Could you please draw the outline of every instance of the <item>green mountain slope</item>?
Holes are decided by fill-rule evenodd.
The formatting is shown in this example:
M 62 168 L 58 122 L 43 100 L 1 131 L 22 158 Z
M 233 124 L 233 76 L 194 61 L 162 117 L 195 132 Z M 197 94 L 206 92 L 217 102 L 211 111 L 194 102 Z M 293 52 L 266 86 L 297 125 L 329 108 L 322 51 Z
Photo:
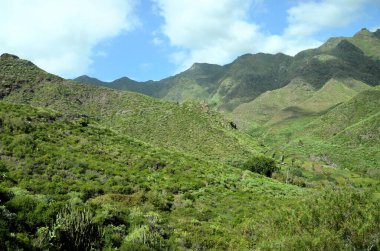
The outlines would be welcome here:
M 76 82 L 67 81 L 44 72 L 29 62 L 5 55 L 0 58 L 0 80 L 3 100 L 15 103 L 23 103 L 41 107 L 47 107 L 63 113 L 69 116 L 85 115 L 95 119 L 104 126 L 108 126 L 119 132 L 158 146 L 205 157 L 228 159 L 247 156 L 256 152 L 256 144 L 251 138 L 231 128 L 229 122 L 203 104 L 189 102 L 180 105 L 174 102 L 160 101 L 140 94 L 117 91 L 109 89 L 77 84 Z
M 249 127 L 253 122 L 261 124 L 272 124 L 280 122 L 286 119 L 302 116 L 322 113 L 339 104 L 349 100 L 360 92 L 372 87 L 362 82 L 349 78 L 347 79 L 331 79 L 321 88 L 317 90 L 312 86 L 302 79 L 294 79 L 291 83 L 284 87 L 273 91 L 266 92 L 251 102 L 242 104 L 233 110 L 233 120 L 240 126 L 245 129 L 249 129 Z
M 240 57 L 230 64 L 223 66 L 208 64 L 195 64 L 187 70 L 174 76 L 158 81 L 150 81 L 142 83 L 135 82 L 131 83 L 130 79 L 119 79 L 109 83 L 102 83 L 100 85 L 122 90 L 126 90 L 143 93 L 158 98 L 182 102 L 188 100 L 206 100 L 211 106 L 229 110 L 237 104 L 246 100 L 250 101 L 263 91 L 276 89 L 284 85 L 286 81 L 280 77 L 290 63 L 291 57 L 281 54 L 272 55 L 260 53 L 255 55 L 248 54 Z M 83 83 L 99 84 L 99 80 L 92 80 L 83 76 L 76 79 L 76 81 Z
M 379 139 L 380 117 L 379 111 L 380 103 L 380 93 L 378 88 L 373 87 L 369 89 L 361 92 L 348 101 L 338 105 L 325 113 L 317 115 L 305 116 L 289 119 L 269 126 L 261 129 L 265 131 L 265 140 L 279 151 L 284 151 L 288 154 L 297 156 L 307 161 L 318 159 L 323 159 L 326 164 L 341 168 L 346 168 L 368 174 L 378 178 L 379 173 L 380 143 Z
M 333 109 L 326 114 L 322 116 L 316 121 L 312 124 L 307 127 L 310 129 L 314 135 L 317 135 L 328 138 L 343 132 L 347 129 L 359 123 L 365 122 L 367 119 L 376 117 L 379 115 L 380 99 L 380 90 L 374 88 L 361 92 L 352 99 L 345 103 Z M 377 135 L 376 131 L 373 132 Z
M 0 101 L 0 170 L 1 174 L 0 193 L 0 207 L 2 215 L 0 219 L 0 248 L 5 249 L 80 249 L 84 250 L 109 248 L 127 250 L 197 250 L 202 249 L 249 250 L 253 248 L 266 249 L 325 249 L 333 246 L 337 249 L 350 248 L 367 248 L 380 245 L 379 240 L 366 237 L 378 235 L 380 218 L 378 204 L 369 191 L 365 193 L 357 189 L 321 191 L 282 183 L 251 172 L 228 166 L 215 161 L 208 161 L 155 147 L 105 127 L 96 120 L 79 116 L 74 118 L 49 109 Z M 358 229 L 358 220 L 367 227 Z
M 188 100 L 205 100 L 213 107 L 230 112 L 240 105 L 250 102 L 264 92 L 278 89 L 300 79 L 310 85 L 317 90 L 321 88 L 331 79 L 354 79 L 369 85 L 378 85 L 380 77 L 380 65 L 378 64 L 380 47 L 380 40 L 379 31 L 373 33 L 364 29 L 350 38 L 332 38 L 319 48 L 306 50 L 292 57 L 281 54 L 272 55 L 260 53 L 253 55 L 248 54 L 240 57 L 230 64 L 223 66 L 204 64 L 195 64 L 189 69 L 175 76 L 159 81 L 150 81 L 143 83 L 138 83 L 127 78 L 117 80 L 113 82 L 100 84 L 113 88 L 143 93 L 158 98 L 182 102 Z M 89 81 L 99 85 L 98 80 Z M 87 82 L 78 77 L 78 81 Z
M 374 48 L 379 34 L 363 30 L 352 38 L 333 39 L 319 48 L 302 52 L 294 57 L 267 54 L 245 55 L 226 66 L 195 64 L 188 71 L 158 82 L 151 81 L 141 84 L 126 77 L 108 84 L 85 76 L 80 79 L 84 84 L 66 80 L 43 71 L 30 62 L 5 53 L 0 58 L 0 250 L 297 250 L 380 250 L 380 165 L 380 105 L 379 66 Z M 140 92 L 171 101 L 159 100 L 142 94 L 106 88 L 101 85 Z M 268 177 L 249 171 L 273 167 Z M 227 119 L 222 115 L 231 116 L 238 126 Z M 219 114 L 215 108 L 233 113 Z M 257 157 L 261 152 L 273 158 Z M 238 129 L 249 132 L 250 136 Z
M 289 200 L 303 193 L 299 188 L 277 182 L 252 173 L 213 162 L 208 162 L 192 157 L 154 147 L 98 125 L 96 121 L 89 119 L 84 123 L 83 118 L 68 119 L 65 115 L 43 108 L 38 108 L 27 105 L 19 105 L 0 101 L 0 129 L 1 201 L 1 210 L 14 216 L 0 219 L 0 236 L 2 249 L 8 241 L 9 248 L 30 248 L 33 243 L 22 235 L 28 232 L 30 240 L 35 240 L 41 248 L 47 248 L 45 241 L 53 240 L 63 236 L 47 237 L 42 232 L 45 226 L 53 228 L 52 222 L 62 206 L 68 203 L 77 208 L 89 206 L 96 208 L 97 224 L 102 224 L 110 238 L 107 245 L 120 245 L 120 241 L 126 245 L 146 246 L 156 249 L 180 246 L 179 240 L 186 242 L 186 246 L 243 248 L 253 241 L 248 238 L 241 239 L 242 226 L 230 227 L 244 215 L 254 215 L 255 209 L 261 208 L 262 213 L 270 213 L 269 208 L 265 208 L 265 203 L 272 201 L 272 205 L 285 206 Z M 146 234 L 138 232 L 147 227 L 153 236 L 147 237 L 148 243 L 139 239 Z M 3 232 L 7 223 L 16 233 Z M 218 238 L 229 237 L 224 241 L 213 239 L 213 235 Z M 217 234 L 212 234 L 215 228 L 219 229 Z M 271 194 L 283 191 L 275 197 Z M 288 198 L 280 201 L 278 196 Z
M 320 49 L 324 51 L 328 51 L 335 47 L 337 44 L 343 40 L 346 40 L 353 44 L 357 47 L 364 52 L 365 55 L 370 57 L 376 60 L 380 60 L 380 51 L 379 53 L 380 45 L 380 39 L 379 41 L 380 35 L 380 29 L 374 32 L 370 32 L 370 31 L 364 28 L 362 30 L 358 32 L 352 37 L 338 37 L 329 39 Z

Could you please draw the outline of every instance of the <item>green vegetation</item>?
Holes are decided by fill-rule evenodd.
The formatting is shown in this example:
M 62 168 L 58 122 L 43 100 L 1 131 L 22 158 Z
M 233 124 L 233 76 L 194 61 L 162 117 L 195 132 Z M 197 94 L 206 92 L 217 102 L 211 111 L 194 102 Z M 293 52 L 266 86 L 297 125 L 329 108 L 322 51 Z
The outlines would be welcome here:
M 258 127 L 250 133 L 259 137 L 279 153 L 284 152 L 285 155 L 293 155 L 299 158 L 303 158 L 305 162 L 315 159 L 321 159 L 324 165 L 354 170 L 364 174 L 371 173 L 374 178 L 378 178 L 379 163 L 380 151 L 379 130 L 380 120 L 378 108 L 380 104 L 380 92 L 375 88 L 361 92 L 353 98 L 348 101 L 337 106 L 323 114 L 315 115 L 310 115 L 292 118 L 273 125 L 269 125 L 265 127 Z
M 4 83 L 4 89 L 8 91 L 7 82 L 15 86 L 9 87 L 10 92 L 3 95 L 3 99 L 8 102 L 28 104 L 38 107 L 47 107 L 60 112 L 71 118 L 80 116 L 84 119 L 91 118 L 101 125 L 111 128 L 122 134 L 127 134 L 132 137 L 154 145 L 203 157 L 228 160 L 233 156 L 242 157 L 255 153 L 260 150 L 256 143 L 249 137 L 231 128 L 228 121 L 223 118 L 220 114 L 212 110 L 205 103 L 187 102 L 179 105 L 175 102 L 161 101 L 140 94 L 117 91 L 105 88 L 99 88 L 86 85 L 80 85 L 74 82 L 64 80 L 42 71 L 29 62 L 12 58 L 2 57 L 0 63 L 0 83 Z M 16 85 L 12 83 L 21 83 Z
M 279 170 L 276 164 L 274 159 L 268 158 L 264 156 L 259 156 L 251 158 L 244 163 L 243 168 L 244 169 L 264 175 L 268 177 L 271 177 L 274 172 Z
M 244 55 L 231 64 L 224 66 L 197 64 L 185 72 L 157 83 L 149 82 L 137 87 L 138 83 L 126 78 L 118 81 L 119 88 L 124 88 L 123 81 L 130 81 L 129 85 L 148 90 L 161 98 L 174 99 L 182 102 L 158 100 L 140 94 L 81 84 L 46 73 L 31 63 L 8 54 L 0 56 L 0 250 L 380 250 L 380 244 L 380 112 L 380 88 L 375 87 L 378 75 L 376 66 L 371 67 L 376 51 L 357 42 L 363 37 L 374 43 L 374 33 L 363 31 L 351 39 L 333 39 L 320 48 L 303 52 L 293 58 L 285 55 Z M 212 106 L 234 112 L 220 114 Z M 81 78 L 93 84 L 94 79 Z M 215 102 L 209 106 L 203 99 Z

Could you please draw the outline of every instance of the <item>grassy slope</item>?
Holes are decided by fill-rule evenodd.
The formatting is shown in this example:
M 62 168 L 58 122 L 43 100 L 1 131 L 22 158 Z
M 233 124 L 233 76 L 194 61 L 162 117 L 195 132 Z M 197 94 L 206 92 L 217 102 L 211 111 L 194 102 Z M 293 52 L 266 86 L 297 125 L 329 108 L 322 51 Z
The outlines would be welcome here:
M 291 83 L 284 87 L 273 91 L 266 92 L 251 102 L 240 105 L 232 113 L 234 120 L 240 125 L 247 129 L 250 121 L 262 124 L 266 123 L 271 124 L 280 122 L 286 119 L 294 117 L 320 113 L 329 109 L 340 103 L 347 101 L 353 97 L 358 93 L 371 87 L 359 81 L 352 79 L 330 79 L 321 89 L 317 90 L 302 79 L 294 79 Z
M 200 104 L 194 103 L 185 103 L 180 105 L 174 102 L 161 101 L 140 94 L 124 92 L 103 88 L 99 88 L 64 80 L 44 72 L 27 61 L 3 57 L 0 62 L 0 76 L 3 86 L 2 90 L 8 90 L 4 95 L 4 100 L 17 103 L 26 103 L 34 106 L 47 107 L 72 116 L 82 114 L 96 119 L 102 124 L 110 127 L 122 133 L 158 146 L 205 157 L 228 159 L 238 157 L 243 157 L 254 153 L 256 148 L 254 140 L 230 128 L 228 122 L 215 112 Z
M 7 181 L 1 184 L 13 191 L 18 199 L 29 197 L 41 201 L 44 207 L 63 204 L 67 200 L 79 202 L 89 199 L 88 203 L 95 205 L 100 211 L 112 207 L 114 211 L 128 212 L 131 210 L 142 215 L 155 214 L 176 230 L 170 237 L 174 243 L 178 238 L 188 242 L 195 247 L 199 245 L 220 248 L 244 248 L 253 240 L 241 237 L 243 217 L 254 219 L 256 211 L 260 210 L 262 214 L 269 214 L 272 207 L 289 206 L 290 202 L 303 193 L 298 187 L 283 184 L 250 172 L 226 166 L 216 162 L 208 162 L 192 157 L 156 148 L 98 125 L 96 121 L 90 120 L 84 125 L 81 118 L 69 120 L 63 115 L 47 109 L 37 108 L 26 105 L 18 105 L 0 101 L 0 108 L 0 162 L 8 168 Z M 133 219 L 131 214 L 124 219 L 137 228 L 141 222 Z M 36 226 L 43 226 L 50 223 L 42 220 Z M 129 233 L 133 234 L 132 226 Z
M 378 172 L 379 166 L 378 160 L 380 156 L 379 133 L 379 126 L 380 120 L 378 108 L 379 107 L 380 93 L 378 88 L 373 88 L 359 93 L 355 97 L 344 103 L 339 105 L 322 115 L 306 116 L 299 118 L 290 119 L 274 125 L 268 128 L 269 132 L 265 137 L 268 141 L 275 145 L 279 146 L 289 154 L 295 154 L 307 159 L 311 156 L 323 156 L 330 164 L 334 162 L 341 168 L 347 168 L 365 173 Z M 378 177 L 377 173 L 374 177 Z

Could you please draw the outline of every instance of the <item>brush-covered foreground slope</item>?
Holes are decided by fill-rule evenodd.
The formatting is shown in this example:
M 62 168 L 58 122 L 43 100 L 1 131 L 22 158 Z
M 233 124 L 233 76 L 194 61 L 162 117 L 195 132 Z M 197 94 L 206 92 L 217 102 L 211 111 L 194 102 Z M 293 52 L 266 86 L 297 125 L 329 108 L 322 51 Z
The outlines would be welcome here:
M 119 132 L 160 147 L 165 147 L 169 149 L 209 158 L 228 160 L 235 158 L 246 158 L 259 150 L 252 138 L 240 133 L 231 127 L 230 123 L 214 111 L 210 110 L 206 104 L 188 102 L 181 104 L 174 102 L 156 100 L 144 95 L 79 84 L 72 81 L 67 81 L 56 76 L 46 73 L 28 61 L 22 60 L 14 56 L 5 54 L 0 59 L 0 98 L 8 102 L 28 104 L 38 107 L 47 107 L 73 117 L 81 115 L 96 119 L 101 124 Z
M 105 249 L 138 250 L 270 250 L 276 249 L 295 250 L 327 250 L 368 249 L 379 248 L 380 217 L 379 202 L 369 190 L 363 191 L 358 188 L 319 191 L 309 188 L 303 188 L 279 182 L 254 173 L 225 165 L 215 161 L 206 161 L 186 155 L 157 148 L 99 125 L 97 120 L 70 117 L 49 109 L 0 101 L 0 246 L 2 250 L 39 249 L 82 250 Z
M 140 92 L 154 97 L 182 102 L 186 100 L 205 100 L 213 107 L 228 111 L 232 111 L 237 107 L 253 100 L 261 94 L 267 91 L 272 91 L 301 80 L 304 84 L 317 91 L 331 80 L 352 79 L 372 86 L 379 84 L 380 74 L 380 66 L 378 62 L 380 55 L 380 30 L 373 32 L 364 29 L 350 38 L 332 38 L 319 48 L 306 50 L 292 57 L 281 54 L 274 55 L 259 53 L 254 55 L 248 54 L 240 57 L 230 64 L 222 66 L 206 64 L 195 64 L 189 69 L 175 76 L 159 81 L 150 81 L 142 83 L 123 78 L 110 83 L 102 83 L 87 77 L 81 77 L 77 79 L 79 82 L 90 83 L 107 86 L 113 88 Z
M 367 174 L 376 178 L 380 178 L 380 113 L 379 109 L 380 105 L 380 91 L 379 87 L 373 87 L 369 89 L 361 92 L 348 101 L 338 105 L 325 113 L 320 115 L 304 116 L 296 118 L 294 117 L 272 125 L 263 128 L 257 127 L 255 134 L 257 135 L 267 131 L 267 133 L 264 137 L 266 142 L 277 146 L 277 150 L 292 155 L 306 158 L 310 161 L 317 159 L 323 159 L 325 163 L 333 167 L 346 168 L 362 172 Z

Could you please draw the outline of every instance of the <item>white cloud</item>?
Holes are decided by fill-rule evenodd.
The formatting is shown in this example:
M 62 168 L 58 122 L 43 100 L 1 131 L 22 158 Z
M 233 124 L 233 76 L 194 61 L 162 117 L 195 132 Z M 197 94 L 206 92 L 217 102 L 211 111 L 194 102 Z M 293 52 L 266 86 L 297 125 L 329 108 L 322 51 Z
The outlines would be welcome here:
M 201 62 L 218 63 L 230 61 L 233 56 L 254 50 L 256 45 L 253 41 L 261 39 L 261 35 L 258 31 L 258 25 L 247 22 L 247 15 L 252 3 L 253 2 L 249 0 L 155 0 L 159 8 L 159 12 L 165 19 L 165 23 L 161 31 L 168 37 L 172 46 L 178 47 L 181 51 L 172 55 L 173 60 L 183 67 L 187 67 L 194 62 Z
M 250 21 L 249 16 L 250 12 L 254 12 L 254 8 L 263 8 L 261 4 L 266 4 L 261 0 L 155 0 L 159 12 L 164 18 L 165 22 L 162 28 L 162 33 L 169 38 L 170 44 L 179 50 L 172 57 L 182 70 L 188 67 L 195 62 L 203 62 L 223 64 L 227 63 L 243 53 L 265 52 L 270 53 L 282 52 L 293 55 L 301 50 L 319 46 L 322 42 L 314 38 L 316 34 L 324 29 L 347 26 L 362 15 L 360 11 L 364 4 L 376 0 L 344 0 L 300 1 L 288 10 L 287 25 L 282 34 L 270 34 L 257 24 Z
M 133 14 L 134 0 L 32 0 L 0 0 L 0 53 L 9 52 L 30 60 L 48 71 L 68 77 L 72 77 L 85 72 L 91 64 L 91 57 L 98 53 L 93 51 L 95 46 L 101 42 L 118 35 L 135 27 L 139 23 Z
M 152 41 L 153 44 L 158 46 L 159 45 L 163 44 L 164 42 L 164 40 L 158 37 L 154 37 Z
M 285 31 L 285 34 L 289 36 L 310 36 L 324 28 L 341 27 L 346 26 L 361 15 L 360 10 L 363 5 L 368 0 L 323 0 L 325 1 L 318 2 L 314 1 L 301 3 L 293 7 L 288 10 L 288 27 Z

